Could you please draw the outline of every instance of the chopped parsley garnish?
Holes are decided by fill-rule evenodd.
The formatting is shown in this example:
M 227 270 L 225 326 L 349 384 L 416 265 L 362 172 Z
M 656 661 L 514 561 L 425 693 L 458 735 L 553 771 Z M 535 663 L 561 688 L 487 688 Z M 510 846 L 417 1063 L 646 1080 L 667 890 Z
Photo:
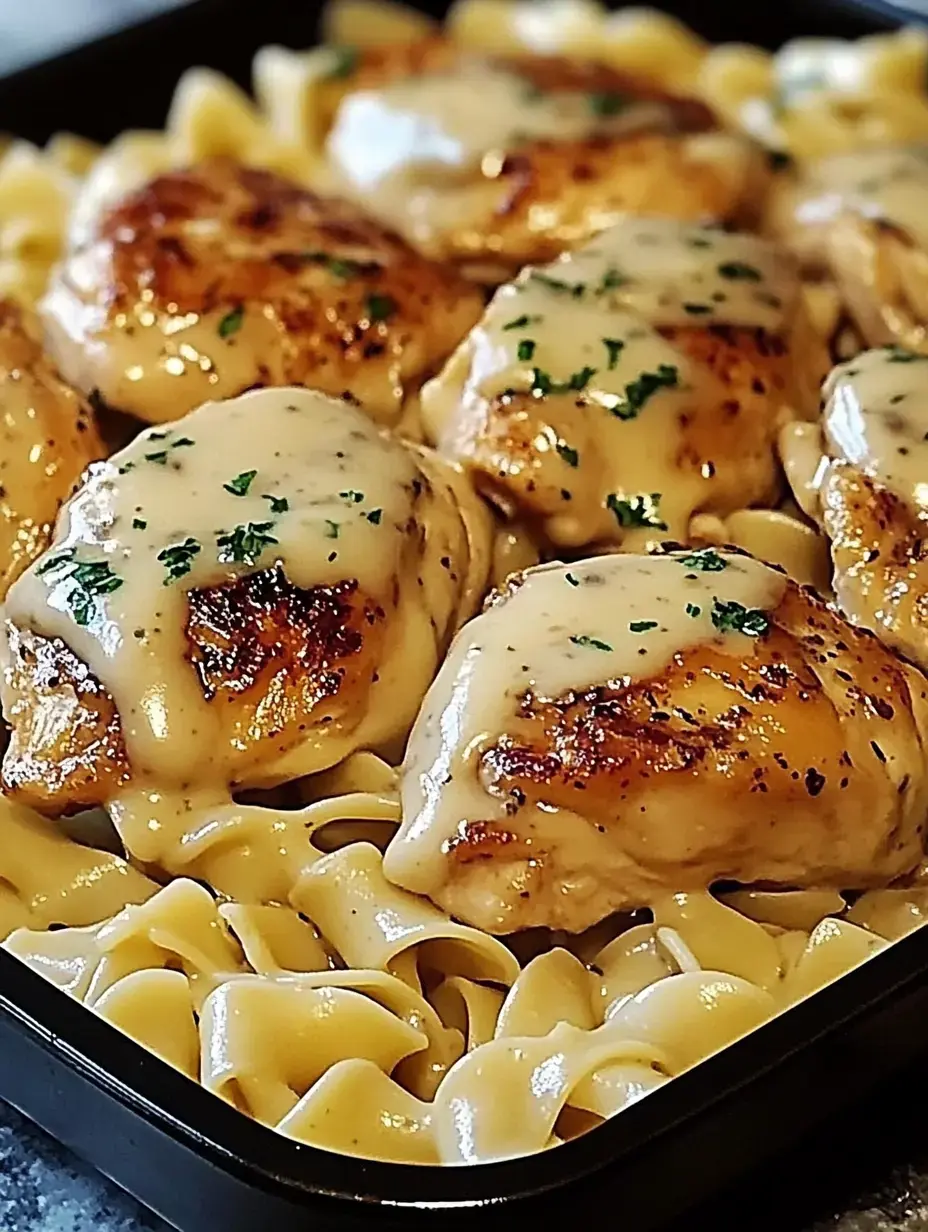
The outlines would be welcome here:
M 584 295 L 586 288 L 586 283 L 573 284 L 550 276 L 541 272 L 533 270 L 530 275 L 531 279 L 552 290 L 559 292 L 568 293 L 575 298 L 580 298 Z
M 335 257 L 328 253 L 321 251 L 310 251 L 301 255 L 303 260 L 321 265 L 338 278 L 346 280 L 359 274 L 364 268 L 363 263 L 349 258 Z
M 579 461 L 579 454 L 577 450 L 567 445 L 563 442 L 559 441 L 556 445 L 556 452 L 564 461 L 569 466 L 573 468 L 577 468 Z
M 597 289 L 597 294 L 602 294 L 626 284 L 629 280 L 626 276 L 622 275 L 616 267 L 610 266 L 604 273 Z
M 170 442 L 166 449 L 158 450 L 144 455 L 145 460 L 161 465 L 167 465 L 169 450 L 184 447 L 194 446 L 195 442 L 189 437 L 181 437 L 174 441 Z M 167 437 L 169 433 L 151 433 L 149 439 L 161 441 Z M 121 471 L 130 469 L 134 463 L 126 463 Z
M 536 315 L 522 314 L 522 315 L 508 322 L 501 327 L 505 331 L 509 331 L 524 328 L 532 324 L 538 323 L 542 319 L 540 315 Z
M 886 348 L 888 362 L 899 363 L 911 363 L 928 359 L 928 357 L 914 352 L 909 351 L 897 345 Z
M 389 319 L 396 310 L 397 304 L 390 296 L 381 294 L 372 294 L 367 297 L 366 306 L 367 312 L 371 322 L 383 322 Z
M 641 633 L 649 631 L 657 627 L 658 622 L 651 620 L 631 621 L 628 627 L 631 632 L 637 633 Z
M 223 316 L 218 325 L 218 333 L 221 338 L 226 339 L 239 331 L 243 323 L 244 317 L 244 307 L 240 305 L 231 310 Z
M 378 526 L 381 522 L 383 509 L 378 508 L 370 511 L 366 515 L 368 522 Z
M 283 497 L 279 497 L 265 493 L 261 498 L 270 502 L 270 509 L 272 513 L 279 514 L 288 511 L 289 507 L 289 503 L 287 499 Z
M 602 651 L 612 651 L 613 647 L 609 644 L 598 639 L 584 635 L 579 636 L 570 636 L 569 640 L 573 644 L 583 647 L 592 648 Z
M 280 542 L 268 532 L 274 527 L 272 521 L 258 523 L 250 522 L 238 526 L 231 532 L 226 532 L 217 536 L 216 542 L 219 549 L 219 560 L 224 563 L 243 563 L 249 565 L 254 565 L 267 546 Z
M 687 615 L 693 618 L 698 617 L 701 613 L 701 607 L 692 603 L 687 603 L 685 610 Z
M 713 549 L 703 549 L 679 558 L 679 563 L 686 568 L 703 572 L 719 572 L 728 567 L 728 563 Z
M 535 341 L 530 339 L 523 339 L 519 341 L 517 351 L 517 358 L 521 361 L 525 362 L 529 361 L 533 358 L 536 347 Z
M 624 341 L 619 339 L 605 338 L 601 340 L 607 351 L 608 357 L 608 368 L 610 371 L 615 369 L 619 356 L 625 345 Z
M 651 397 L 662 388 L 676 388 L 679 383 L 679 372 L 678 367 L 661 363 L 656 372 L 646 371 L 633 381 L 626 385 L 624 395 L 615 407 L 610 408 L 612 413 L 622 420 L 635 419 Z
M 759 282 L 763 280 L 763 276 L 759 270 L 753 266 L 740 261 L 722 262 L 718 267 L 718 273 L 724 278 L 731 280 L 740 280 L 754 282 Z
M 364 493 L 360 491 L 350 489 L 341 491 L 338 493 L 339 497 L 351 503 L 359 503 L 363 501 L 364 497 Z
M 167 449 L 150 453 L 144 455 L 145 460 L 162 465 L 166 465 L 167 463 L 168 454 Z
M 565 574 L 565 580 L 573 587 L 579 587 L 580 583 L 578 579 L 571 573 L 569 572 Z
M 325 522 L 326 529 L 324 533 L 326 538 L 331 539 L 337 539 L 339 536 L 340 524 L 332 520 L 326 519 Z
M 166 566 L 166 574 L 163 585 L 167 586 L 190 572 L 194 557 L 200 553 L 201 545 L 194 539 L 188 536 L 183 543 L 168 546 L 157 555 L 157 559 Z
M 172 448 L 187 447 L 195 446 L 195 441 L 190 438 L 185 437 L 181 437 L 171 443 L 170 447 Z
M 585 389 L 591 380 L 597 373 L 597 369 L 585 365 L 580 371 L 575 372 L 565 381 L 554 381 L 546 371 L 536 368 L 532 369 L 532 379 L 531 392 L 536 396 L 542 396 L 552 393 L 579 392 Z
M 685 312 L 690 315 L 702 315 L 711 314 L 714 310 L 711 305 L 691 302 L 685 302 L 682 306 Z
M 114 573 L 108 561 L 79 562 L 74 559 L 75 549 L 66 549 L 55 554 L 35 570 L 41 576 L 61 568 L 61 580 L 67 579 L 75 584 L 67 596 L 66 601 L 76 624 L 84 628 L 89 624 L 96 608 L 95 597 L 113 593 L 123 585 L 123 580 Z
M 334 47 L 330 49 L 332 57 L 332 65 L 326 75 L 327 80 L 344 79 L 352 74 L 357 66 L 359 58 L 359 53 L 357 49 L 349 46 L 343 47 Z
M 134 461 L 129 461 L 118 467 L 118 474 L 123 475 L 134 469 L 135 465 Z
M 137 517 L 132 519 L 132 525 L 133 529 L 143 530 L 147 528 L 147 521 Z
M 625 528 L 650 528 L 666 530 L 668 526 L 660 518 L 659 506 L 661 493 L 647 494 L 643 493 L 628 497 L 621 497 L 613 493 L 607 497 L 606 506 L 614 515 L 619 525 Z
M 602 117 L 610 117 L 619 114 L 629 106 L 632 100 L 626 95 L 615 92 L 598 92 L 590 94 L 589 99 L 590 108 L 594 115 Z
M 243 497 L 247 494 L 252 483 L 257 474 L 257 470 L 242 472 L 232 479 L 230 482 L 223 484 L 224 490 L 238 497 Z
M 767 613 L 761 609 L 750 609 L 735 601 L 723 601 L 715 597 L 711 617 L 713 625 L 721 632 L 738 632 L 753 637 L 758 637 L 767 633 L 770 627 L 770 619 Z

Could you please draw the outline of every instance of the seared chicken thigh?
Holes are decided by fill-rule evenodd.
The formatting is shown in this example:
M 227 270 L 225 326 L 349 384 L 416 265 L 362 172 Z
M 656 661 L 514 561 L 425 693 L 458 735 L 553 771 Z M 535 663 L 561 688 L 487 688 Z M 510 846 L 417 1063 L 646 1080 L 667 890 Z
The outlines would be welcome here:
M 218 160 L 160 176 L 104 214 L 94 235 L 66 258 L 42 303 L 50 348 L 66 377 L 86 394 L 99 396 L 106 404 L 151 423 L 173 421 L 205 400 L 230 397 L 253 387 L 301 384 L 356 401 L 374 420 L 393 426 L 400 420 L 406 401 L 438 367 L 479 315 L 483 300 L 477 289 L 420 257 L 349 204 L 321 198 L 272 173 Z
M 865 347 L 897 342 L 907 347 L 928 351 L 928 145 L 865 149 L 833 156 L 809 167 L 799 179 L 784 179 L 783 188 L 772 196 L 768 229 L 795 250 L 808 274 L 833 280 L 846 311 Z
M 432 898 L 454 916 L 494 933 L 539 926 L 580 931 L 615 911 L 645 907 L 664 894 L 704 888 L 721 879 L 780 887 L 861 888 L 883 885 L 916 868 L 922 857 L 928 790 L 924 723 L 928 682 L 785 575 L 745 555 L 707 550 L 651 556 L 623 554 L 531 569 L 459 633 L 413 728 L 403 772 L 404 824 L 387 851 L 384 868 L 391 881 Z
M 826 404 L 821 426 L 799 425 L 784 429 L 781 449 L 797 498 L 829 537 L 834 571 L 833 587 L 838 604 L 849 619 L 876 633 L 885 643 L 928 670 L 928 450 L 928 357 L 892 347 L 868 351 L 835 369 L 825 387 Z
M 528 524 L 557 549 L 620 543 L 630 547 L 661 534 L 685 540 L 694 513 L 726 514 L 745 506 L 775 504 L 781 485 L 774 443 L 784 421 L 814 415 L 829 359 L 805 317 L 798 278 L 789 257 L 767 241 L 666 220 L 631 218 L 545 268 L 530 267 L 498 292 L 481 320 L 421 396 L 427 437 L 447 456 L 464 463 L 478 487 L 510 517 Z
M 59 376 L 47 360 L 37 340 L 38 326 L 9 301 L 0 301 L 0 517 L 0 598 L 23 569 L 47 546 L 58 510 L 77 482 L 85 466 L 105 453 L 87 405 Z
M 334 765 L 357 748 L 394 749 L 403 742 L 453 631 L 478 605 L 486 579 L 489 531 L 486 512 L 460 475 L 423 449 L 396 442 L 350 406 L 301 389 L 255 391 L 229 402 L 207 404 L 174 426 L 148 431 L 108 462 L 99 463 L 63 512 L 52 547 L 10 590 L 5 611 L 3 704 L 13 734 L 4 762 L 4 788 L 17 799 L 53 816 L 113 801 L 124 792 L 228 798 L 230 787 L 273 784 Z
M 551 260 L 566 247 L 581 243 L 629 211 L 700 221 L 739 220 L 756 206 L 765 177 L 763 159 L 741 138 L 715 131 L 715 118 L 702 103 L 666 95 L 654 87 L 602 66 L 553 58 L 507 60 L 479 57 L 438 38 L 360 54 L 322 97 L 332 118 L 325 149 L 333 187 L 355 198 L 428 255 L 513 270 L 526 262 Z

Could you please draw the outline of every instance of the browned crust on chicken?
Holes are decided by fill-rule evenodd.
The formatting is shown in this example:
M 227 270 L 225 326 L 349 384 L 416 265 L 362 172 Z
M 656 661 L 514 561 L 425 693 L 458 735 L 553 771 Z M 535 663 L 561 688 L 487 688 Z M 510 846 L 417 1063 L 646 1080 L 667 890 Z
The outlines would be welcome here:
M 288 751 L 305 738 L 308 729 L 320 725 L 350 731 L 365 708 L 358 701 L 374 681 L 381 658 L 386 617 L 383 608 L 362 594 L 354 580 L 304 589 L 292 585 L 279 567 L 189 593 L 186 632 L 189 661 L 207 701 L 222 712 L 222 735 L 242 750 L 243 775 L 256 760 Z M 118 713 L 111 695 L 63 642 L 9 626 L 11 693 L 16 698 L 8 715 L 13 735 L 3 763 L 3 787 L 15 798 L 51 816 L 105 803 L 131 776 Z
M 11 301 L 0 299 L 0 598 L 15 579 L 47 546 L 58 510 L 73 489 L 85 467 L 105 453 L 88 406 L 60 377 L 47 361 L 38 342 L 38 325 Z
M 189 169 L 162 174 L 106 214 L 90 247 L 94 273 L 89 286 L 65 267 L 60 286 L 47 309 L 57 335 L 75 297 L 88 326 L 75 345 L 122 347 L 108 379 L 99 380 L 101 396 L 110 404 L 151 421 L 173 419 L 207 399 L 226 398 L 260 385 L 308 385 L 330 395 L 354 398 L 376 419 L 394 423 L 405 399 L 435 370 L 480 315 L 484 300 L 476 288 L 411 251 L 397 238 L 344 202 L 322 198 L 271 172 L 243 167 L 227 159 L 215 159 Z M 188 340 L 202 356 L 202 364 L 187 364 L 183 379 L 156 386 L 149 377 L 127 380 L 119 368 L 159 362 L 159 350 Z M 177 333 L 150 327 L 152 313 L 185 326 Z M 194 337 L 188 325 L 198 319 L 209 326 Z

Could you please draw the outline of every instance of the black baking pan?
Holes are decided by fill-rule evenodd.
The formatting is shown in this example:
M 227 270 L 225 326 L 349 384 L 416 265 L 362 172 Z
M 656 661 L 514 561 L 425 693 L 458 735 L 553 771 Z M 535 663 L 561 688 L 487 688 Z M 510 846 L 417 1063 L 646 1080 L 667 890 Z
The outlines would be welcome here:
M 542 1155 L 477 1167 L 428 1168 L 368 1162 L 324 1152 L 287 1139 L 250 1120 L 185 1078 L 8 955 L 0 951 L 0 1095 L 184 1232 L 284 1232 L 459 1228 L 477 1218 L 485 1228 L 511 1228 L 514 1218 L 562 1222 L 606 1216 L 613 1227 L 641 1232 L 662 1227 L 835 1119 L 928 1052 L 928 929 L 888 947 L 861 967 L 637 1103 L 592 1133 Z M 308 46 L 315 36 L 313 11 L 285 0 L 202 0 L 0 81 L 0 128 L 40 141 L 63 127 L 104 141 L 126 127 L 160 127 L 177 77 L 189 64 L 210 64 L 245 84 L 254 50 L 266 42 Z M 892 17 L 885 5 L 878 14 L 845 3 L 817 6 L 806 0 L 709 13 L 703 0 L 682 0 L 670 8 L 710 37 L 774 43 L 799 34 L 851 36 L 889 27 Z M 695 1214 L 687 1227 L 719 1229 L 715 1215 Z M 757 1227 L 757 1218 L 741 1216 L 740 1227 Z M 808 1152 L 807 1168 L 819 1168 L 816 1152 Z M 802 1187 L 802 1175 L 793 1170 L 789 1184 Z

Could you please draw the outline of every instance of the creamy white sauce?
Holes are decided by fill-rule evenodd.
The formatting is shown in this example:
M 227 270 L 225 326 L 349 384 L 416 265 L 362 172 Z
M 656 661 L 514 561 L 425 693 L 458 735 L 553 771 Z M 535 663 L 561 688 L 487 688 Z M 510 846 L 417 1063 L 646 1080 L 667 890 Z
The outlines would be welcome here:
M 718 603 L 737 603 L 750 610 L 770 611 L 778 605 L 786 584 L 786 577 L 749 557 L 716 554 L 726 567 L 713 572 L 687 566 L 685 553 L 675 556 L 606 555 L 569 565 L 546 565 L 527 571 L 523 585 L 462 628 L 425 700 L 409 742 L 402 778 L 403 825 L 385 854 L 384 869 L 389 878 L 410 891 L 432 894 L 446 881 L 449 844 L 473 821 L 512 821 L 513 800 L 492 794 L 481 780 L 480 756 L 515 726 L 520 700 L 529 692 L 536 700 L 555 699 L 609 682 L 618 688 L 660 674 L 676 653 L 712 641 L 731 648 L 732 656 L 750 655 L 757 638 L 719 628 Z M 520 804 L 519 816 L 538 814 L 541 824 L 550 829 L 554 807 Z
M 413 489 L 420 473 L 410 452 L 381 435 L 359 410 L 300 388 L 255 391 L 225 403 L 208 403 L 173 426 L 145 432 L 111 460 L 95 465 L 87 483 L 64 509 L 51 549 L 10 589 L 5 614 L 10 621 L 66 642 L 108 690 L 116 703 L 134 776 L 166 785 L 221 779 L 238 750 L 222 747 L 221 707 L 209 705 L 186 654 L 187 593 L 280 564 L 294 586 L 309 587 L 356 579 L 362 592 L 389 607 L 392 582 L 402 567 L 409 522 L 417 514 Z
M 803 226 L 826 225 L 843 213 L 852 212 L 870 219 L 889 222 L 905 230 L 920 246 L 928 246 L 928 146 L 904 146 L 867 148 L 826 158 L 813 168 L 795 213 L 796 221 Z
M 572 430 L 541 432 L 532 444 L 537 453 L 556 449 L 567 462 L 563 484 L 571 500 L 547 532 L 557 543 L 576 544 L 617 537 L 616 501 L 649 502 L 650 513 L 623 537 L 633 543 L 655 538 L 655 530 L 686 538 L 690 515 L 709 491 L 714 469 L 685 473 L 680 467 L 680 414 L 700 404 L 720 401 L 726 394 L 707 386 L 708 374 L 659 332 L 662 327 L 721 324 L 783 332 L 799 291 L 793 263 L 775 246 L 759 239 L 655 218 L 632 218 L 606 231 L 584 247 L 544 267 L 530 267 L 497 292 L 486 313 L 437 378 L 422 388 L 423 420 L 430 438 L 452 457 L 466 455 L 465 439 L 487 404 L 511 389 L 561 404 Z M 594 488 L 598 495 L 593 511 L 580 508 Z M 658 509 L 649 498 L 659 492 Z
M 568 91 L 540 91 L 519 74 L 478 60 L 461 60 L 452 70 L 398 80 L 377 88 L 350 92 L 341 103 L 326 143 L 326 158 L 336 186 L 369 205 L 373 197 L 377 214 L 422 244 L 438 231 L 479 219 L 495 191 L 494 178 L 500 174 L 503 154 L 529 141 L 540 139 L 567 141 L 602 132 L 623 132 L 660 125 L 668 114 L 662 105 L 649 103 L 620 107 L 615 114 L 602 114 L 601 96 Z M 471 182 L 476 172 L 484 181 Z
M 921 511 L 928 509 L 928 359 L 897 348 L 869 350 L 835 369 L 825 384 L 826 406 L 822 421 L 826 447 L 831 456 L 851 463 Z

